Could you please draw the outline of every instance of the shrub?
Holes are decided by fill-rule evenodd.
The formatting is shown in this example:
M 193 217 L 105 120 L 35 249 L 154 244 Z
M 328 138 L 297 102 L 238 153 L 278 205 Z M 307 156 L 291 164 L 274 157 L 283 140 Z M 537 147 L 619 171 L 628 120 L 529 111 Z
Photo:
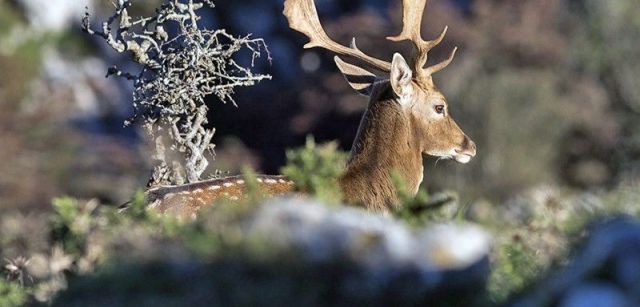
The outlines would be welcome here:
M 297 187 L 303 192 L 311 195 L 323 201 L 331 203 L 342 203 L 342 194 L 338 180 L 344 170 L 347 154 L 344 152 L 337 150 L 337 143 L 333 142 L 318 146 L 312 137 L 308 137 L 305 145 L 302 149 L 291 150 L 287 151 L 288 164 L 282 168 L 281 173 L 295 182 Z
M 17 284 L 0 279 L 0 306 L 6 307 L 19 306 L 24 306 L 27 301 L 28 295 L 26 291 Z

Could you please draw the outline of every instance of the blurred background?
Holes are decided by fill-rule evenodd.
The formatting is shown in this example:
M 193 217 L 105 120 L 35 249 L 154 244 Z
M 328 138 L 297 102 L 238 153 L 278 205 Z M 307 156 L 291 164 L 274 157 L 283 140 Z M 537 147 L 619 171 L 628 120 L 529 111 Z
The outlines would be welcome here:
M 426 38 L 434 37 L 448 24 L 448 36 L 429 59 L 441 61 L 455 45 L 461 48 L 453 64 L 434 78 L 448 99 L 452 115 L 478 146 L 478 156 L 468 165 L 430 159 L 425 160 L 425 184 L 430 191 L 455 190 L 465 199 L 483 199 L 499 202 L 534 186 L 549 185 L 588 191 L 606 190 L 640 179 L 640 2 L 636 0 L 430 0 L 422 30 Z M 148 145 L 139 130 L 123 127 L 123 122 L 131 113 L 131 85 L 123 80 L 104 77 L 109 66 L 116 65 L 136 70 L 127 57 L 115 53 L 106 43 L 81 32 L 80 21 L 87 5 L 94 23 L 105 19 L 110 11 L 108 0 L 0 0 L 0 209 L 36 210 L 48 208 L 52 197 L 66 195 L 117 204 L 127 201 L 135 191 L 144 188 L 151 170 Z M 266 39 L 273 62 L 261 61 L 255 71 L 272 74 L 274 79 L 240 91 L 237 96 L 238 108 L 212 100 L 210 122 L 216 129 L 216 156 L 210 170 L 237 172 L 246 163 L 265 173 L 275 174 L 285 162 L 285 149 L 303 145 L 307 135 L 314 135 L 318 142 L 337 140 L 343 150 L 349 150 L 368 100 L 352 91 L 334 66 L 331 54 L 320 49 L 302 50 L 306 37 L 289 29 L 282 12 L 282 0 L 213 1 L 218 6 L 204 17 L 203 26 L 224 28 L 236 35 L 251 34 Z M 400 32 L 401 4 L 400 0 L 316 0 L 321 19 L 330 37 L 345 44 L 355 35 L 362 50 L 377 57 L 390 59 L 393 52 L 410 50 L 408 45 L 388 42 L 383 38 Z M 150 13 L 158 5 L 158 0 L 137 0 L 137 13 Z

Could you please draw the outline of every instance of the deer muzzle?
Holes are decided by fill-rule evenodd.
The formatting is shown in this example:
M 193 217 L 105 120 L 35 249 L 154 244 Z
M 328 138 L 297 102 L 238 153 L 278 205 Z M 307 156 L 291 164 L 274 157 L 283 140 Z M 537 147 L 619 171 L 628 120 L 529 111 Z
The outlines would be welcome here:
M 476 145 L 469 137 L 465 136 L 459 150 L 455 148 L 453 157 L 457 162 L 465 164 L 469 162 L 476 154 Z

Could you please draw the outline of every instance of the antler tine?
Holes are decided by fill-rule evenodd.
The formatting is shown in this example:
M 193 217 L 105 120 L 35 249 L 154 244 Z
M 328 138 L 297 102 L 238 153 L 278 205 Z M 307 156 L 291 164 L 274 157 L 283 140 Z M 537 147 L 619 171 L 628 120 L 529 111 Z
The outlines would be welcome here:
M 425 76 L 430 76 L 437 72 L 438 72 L 447 67 L 453 60 L 457 51 L 458 47 L 454 47 L 449 57 L 445 60 L 437 64 L 430 66 L 422 71 Z
M 411 40 L 416 50 L 414 69 L 417 78 L 423 80 L 428 80 L 432 74 L 444 68 L 451 63 L 455 54 L 456 50 L 453 51 L 448 59 L 443 62 L 428 68 L 424 70 L 428 57 L 428 52 L 443 41 L 449 27 L 446 26 L 438 37 L 434 40 L 426 41 L 422 38 L 421 33 L 422 18 L 428 0 L 403 0 L 403 27 L 402 31 L 399 35 L 386 38 L 389 40 L 399 42 L 397 41 Z
M 390 40 L 395 41 L 411 40 L 418 46 L 425 41 L 421 38 L 421 30 L 422 18 L 427 0 L 403 0 L 403 28 L 401 33 L 394 37 L 386 37 Z
M 288 20 L 290 27 L 295 30 L 307 36 L 311 41 L 304 46 L 305 49 L 309 48 L 318 47 L 326 49 L 340 55 L 352 57 L 362 61 L 371 66 L 384 72 L 390 72 L 391 68 L 391 63 L 369 56 L 364 53 L 357 48 L 353 40 L 351 49 L 350 48 L 337 43 L 328 37 L 321 24 L 315 7 L 314 0 L 286 0 L 284 4 L 284 14 Z

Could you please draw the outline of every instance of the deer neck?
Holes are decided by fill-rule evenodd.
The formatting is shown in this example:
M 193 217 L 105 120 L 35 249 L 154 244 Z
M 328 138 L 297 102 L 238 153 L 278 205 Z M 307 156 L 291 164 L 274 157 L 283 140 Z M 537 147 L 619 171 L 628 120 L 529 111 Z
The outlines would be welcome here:
M 388 82 L 376 86 L 370 100 L 369 105 L 363 117 L 347 163 L 345 172 L 341 179 L 341 185 L 347 201 L 354 203 L 360 203 L 375 211 L 386 211 L 399 204 L 397 194 L 391 177 L 394 172 L 400 176 L 411 191 L 416 192 L 423 175 L 421 148 L 420 139 L 415 137 L 407 112 L 396 100 Z

